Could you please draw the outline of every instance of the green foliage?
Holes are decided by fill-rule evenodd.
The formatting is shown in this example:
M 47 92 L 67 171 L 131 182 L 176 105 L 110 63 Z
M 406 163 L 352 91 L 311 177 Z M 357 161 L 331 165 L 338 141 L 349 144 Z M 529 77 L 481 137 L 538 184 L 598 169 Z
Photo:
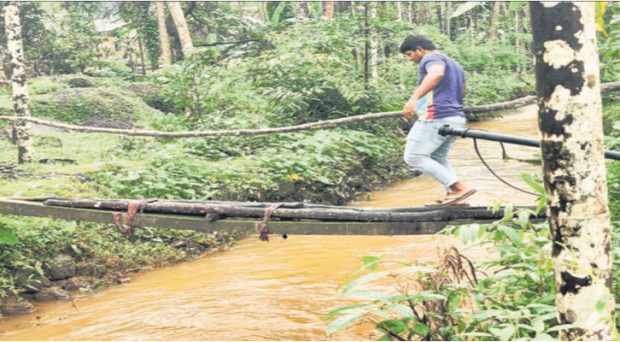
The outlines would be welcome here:
M 185 60 L 182 66 L 174 66 L 158 75 L 157 81 L 164 84 L 164 100 L 173 104 L 177 111 L 187 112 L 194 121 L 200 121 L 203 128 L 245 128 L 265 126 L 265 122 L 261 114 L 264 110 L 265 101 L 260 97 L 246 73 L 248 66 L 247 62 L 234 59 L 215 66 L 209 66 L 213 61 L 212 55 L 213 51 L 209 49 L 195 52 L 190 58 Z
M 158 78 L 166 87 L 165 96 L 175 103 L 176 108 L 187 113 L 195 120 L 209 128 L 220 128 L 243 127 L 295 124 L 371 112 L 400 109 L 415 85 L 417 68 L 398 53 L 398 46 L 411 29 L 407 23 L 379 20 L 369 23 L 384 43 L 385 56 L 379 60 L 379 78 L 366 83 L 364 67 L 365 29 L 363 18 L 354 17 L 330 21 L 309 20 L 292 26 L 283 31 L 275 31 L 266 36 L 272 48 L 264 51 L 257 57 L 238 58 L 222 54 L 220 50 L 212 48 L 200 51 L 179 66 L 170 68 Z M 509 36 L 507 41 L 480 41 L 464 35 L 453 42 L 429 27 L 420 27 L 418 32 L 428 35 L 444 51 L 461 63 L 466 70 L 469 88 L 467 105 L 477 105 L 513 99 L 533 92 L 533 79 L 529 76 L 512 75 L 518 67 L 531 71 L 531 60 L 506 45 L 513 43 L 516 36 Z M 528 38 L 520 37 L 521 42 L 527 42 Z M 237 120 L 228 120 L 234 116 Z
M 131 67 L 127 66 L 125 62 L 118 61 L 102 60 L 96 60 L 93 66 L 97 70 L 89 73 L 94 76 L 107 77 L 117 77 L 124 80 L 128 80 L 132 78 Z
M 455 18 L 460 16 L 471 10 L 476 7 L 482 4 L 482 2 L 472 1 L 467 1 L 458 6 L 450 16 L 450 18 Z
M 84 88 L 93 87 L 93 83 L 86 78 L 82 77 L 76 77 L 67 80 L 67 84 L 72 88 Z
M 52 68 L 66 72 L 84 72 L 86 68 L 94 64 L 96 56 L 96 47 L 98 43 L 98 38 L 95 31 L 93 13 L 98 9 L 99 3 L 64 3 L 57 6 L 56 10 L 66 13 L 59 22 L 59 28 L 54 41 L 45 57 L 53 63 Z
M 32 97 L 31 104 L 31 112 L 33 116 L 55 119 L 69 123 L 99 125 L 115 127 L 130 127 L 138 122 L 162 114 L 148 106 L 142 101 L 115 87 L 95 88 L 80 88 L 62 89 L 49 93 Z
M 68 88 L 68 84 L 58 82 L 50 78 L 38 78 L 34 79 L 30 82 L 29 95 L 39 95 L 51 93 L 57 91 Z
M 157 18 L 154 12 L 154 3 L 150 2 L 123 2 L 118 5 L 118 14 L 129 24 L 125 28 L 127 31 L 136 29 L 139 35 L 140 44 L 143 44 L 150 60 L 151 67 L 152 71 L 158 68 L 158 61 L 161 51 Z
M 484 41 L 473 41 L 465 35 L 455 41 L 454 46 L 447 46 L 446 51 L 465 68 L 468 91 L 466 101 L 467 105 L 477 105 L 501 102 L 534 93 L 534 76 L 520 76 L 511 72 L 517 65 L 521 65 L 531 70 L 532 66 L 531 59 L 519 54 L 513 49 L 507 49 L 504 43 L 490 40 Z M 473 44 L 476 48 L 471 48 Z
M 122 89 L 128 90 L 137 96 L 149 106 L 165 113 L 173 112 L 175 109 L 174 105 L 169 99 L 164 96 L 164 88 L 160 85 L 149 82 L 132 82 L 122 86 Z
M 290 2 L 284 1 L 275 1 L 271 2 L 265 2 L 265 10 L 268 18 L 268 22 L 271 26 L 276 28 L 286 20 L 291 19 L 295 17 L 295 4 Z
M 25 59 L 30 60 L 44 58 L 46 57 L 46 53 L 51 47 L 56 36 L 45 26 L 44 22 L 49 19 L 49 15 L 45 12 L 41 3 L 37 2 L 19 2 L 20 14 L 20 21 L 22 25 L 22 33 Z M 6 46 L 5 42 L 6 38 L 4 16 L 4 11 L 0 17 L 0 41 Z M 7 53 L 1 52 L 0 56 Z
M 0 245 L 9 245 L 18 243 L 19 241 L 18 237 L 15 234 L 10 224 L 7 224 L 7 222 L 3 220 L 0 220 Z
M 379 340 L 460 340 L 465 339 L 488 340 L 551 339 L 557 336 L 557 313 L 554 305 L 555 287 L 550 249 L 549 228 L 546 222 L 539 223 L 530 221 L 535 212 L 527 210 L 513 211 L 511 206 L 506 206 L 503 219 L 489 224 L 473 224 L 447 228 L 444 233 L 458 238 L 464 244 L 480 248 L 497 257 L 485 262 L 472 262 L 455 248 L 445 251 L 439 263 L 432 268 L 398 261 L 384 261 L 376 257 L 364 257 L 364 268 L 370 271 L 348 283 L 339 291 L 346 297 L 361 299 L 359 303 L 333 310 L 327 318 L 334 319 L 327 328 L 328 335 L 336 331 L 345 329 L 352 323 L 365 319 L 375 323 L 375 328 L 384 335 Z M 541 185 L 527 178 L 541 196 L 540 203 L 544 203 L 544 190 Z M 386 292 L 385 282 L 400 284 L 396 293 Z M 386 270 L 378 266 L 397 265 Z
M 362 299 L 361 303 L 332 311 L 328 317 L 341 316 L 328 326 L 328 334 L 344 328 L 350 323 L 366 318 L 376 323 L 376 329 L 384 335 L 381 339 L 459 340 L 472 338 L 479 340 L 547 339 L 557 336 L 556 310 L 554 304 L 555 289 L 551 259 L 549 255 L 550 242 L 547 223 L 533 223 L 529 221 L 531 211 L 509 211 L 502 220 L 489 224 L 475 224 L 456 227 L 447 232 L 467 244 L 475 243 L 498 256 L 492 260 L 475 264 L 454 249 L 447 252 L 437 268 L 431 269 L 400 262 L 404 267 L 386 270 L 378 268 L 351 282 L 340 292 L 347 297 Z M 372 282 L 384 283 L 395 278 L 405 288 L 421 288 L 415 291 L 381 292 L 372 289 Z M 417 272 L 411 277 L 410 272 Z M 488 276 L 481 277 L 484 272 Z
M 599 35 L 599 53 L 601 57 L 601 78 L 603 82 L 610 82 L 617 81 L 620 77 L 620 4 L 612 2 L 609 7 L 604 16 L 604 26 L 608 34 L 606 38 L 603 34 Z
M 188 142 L 185 153 L 191 153 L 195 157 L 189 158 L 177 152 L 178 147 L 170 145 L 160 151 L 147 168 L 139 170 L 121 170 L 114 168 L 95 174 L 99 182 L 107 185 L 114 196 L 138 198 L 171 198 L 237 200 L 303 200 L 342 204 L 350 200 L 357 193 L 368 190 L 409 173 L 400 161 L 400 151 L 401 137 L 396 133 L 382 131 L 375 134 L 351 130 L 330 130 L 286 135 L 282 137 L 252 137 L 231 139 L 222 141 L 208 140 L 200 143 Z M 140 155 L 139 150 L 132 153 Z
M 619 97 L 618 93 L 612 93 L 603 96 L 603 126 L 604 132 L 606 136 L 615 137 L 620 137 L 620 104 L 618 101 Z M 618 148 L 619 146 L 614 147 Z
M 296 25 L 285 32 L 268 36 L 275 48 L 261 55 L 248 72 L 252 75 L 261 75 L 254 78 L 257 89 L 269 102 L 269 112 L 274 114 L 283 122 L 298 123 L 347 116 L 353 114 L 369 112 L 379 108 L 382 101 L 378 88 L 366 89 L 363 76 L 355 64 L 351 51 L 345 48 L 347 39 L 358 29 L 355 22 L 329 22 L 312 21 Z
M 603 97 L 603 120 L 605 136 L 605 141 L 606 149 L 618 151 L 620 148 L 620 104 L 617 100 L 617 93 L 612 93 Z M 609 206 L 612 218 L 616 220 L 620 219 L 620 162 L 616 161 L 609 161 L 607 163 L 609 202 Z M 613 239 L 614 243 L 618 243 L 619 239 Z M 617 298 L 620 298 L 620 292 L 618 292 Z
M 217 233 L 208 235 L 192 231 L 146 228 L 136 230 L 135 238 L 131 240 L 117 230 L 115 226 L 70 222 L 33 218 L 0 217 L 0 246 L 6 242 L 4 233 L 8 228 L 12 233 L 11 248 L 0 248 L 0 282 L 0 298 L 10 292 L 23 292 L 28 285 L 38 287 L 41 283 L 44 273 L 41 266 L 58 254 L 68 254 L 74 257 L 77 262 L 86 261 L 92 264 L 98 264 L 117 273 L 147 266 L 163 265 L 179 261 L 216 247 L 232 243 L 232 235 Z M 180 248 L 173 246 L 177 241 L 184 241 L 186 247 Z

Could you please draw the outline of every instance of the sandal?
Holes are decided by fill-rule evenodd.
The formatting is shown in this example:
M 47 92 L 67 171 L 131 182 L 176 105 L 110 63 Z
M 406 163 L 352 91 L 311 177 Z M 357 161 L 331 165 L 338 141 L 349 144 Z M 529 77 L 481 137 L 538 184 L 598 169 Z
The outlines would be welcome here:
M 468 204 L 464 203 L 459 203 L 471 196 L 477 192 L 477 189 L 471 189 L 466 192 L 462 194 L 459 196 L 452 196 L 448 195 L 443 201 L 436 201 L 437 204 L 426 205 L 428 206 L 426 207 L 439 207 L 437 208 L 459 205 L 464 205 L 468 206 Z

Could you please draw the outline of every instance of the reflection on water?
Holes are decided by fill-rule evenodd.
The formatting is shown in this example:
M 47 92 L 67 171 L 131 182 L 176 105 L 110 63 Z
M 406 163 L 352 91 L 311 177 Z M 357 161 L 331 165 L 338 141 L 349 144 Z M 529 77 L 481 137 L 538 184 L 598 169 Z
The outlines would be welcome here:
M 335 291 L 360 264 L 360 257 L 370 254 L 379 254 L 405 261 L 428 260 L 436 257 L 439 248 L 454 244 L 450 239 L 432 236 L 292 236 L 287 240 L 275 239 L 267 244 L 254 238 L 243 241 L 233 250 L 205 257 L 195 261 L 144 273 L 135 277 L 132 282 L 111 288 L 93 295 L 79 297 L 74 305 L 70 302 L 42 303 L 35 314 L 7 318 L 0 326 L 0 340 L 311 340 L 324 340 L 327 323 L 323 318 L 328 311 L 345 303 Z M 463 180 L 480 190 L 470 203 L 486 204 L 495 199 L 510 200 L 519 204 L 532 204 L 533 196 L 518 193 L 495 180 L 480 164 L 472 149 L 470 140 L 459 139 L 452 153 L 453 166 Z M 354 204 L 358 206 L 392 207 L 426 203 L 432 198 L 441 196 L 439 186 L 424 176 L 396 184 L 384 190 L 372 194 L 371 200 Z M 535 108 L 530 106 L 511 116 L 495 121 L 470 125 L 477 128 L 519 135 L 536 136 Z M 480 142 L 482 153 L 496 171 L 511 181 L 518 182 L 520 172 L 536 172 L 540 167 L 516 161 L 503 161 L 496 143 Z M 361 326 L 332 338 L 342 340 L 374 339 L 369 326 Z M 531 158 L 536 149 L 508 146 L 508 153 L 514 157 Z

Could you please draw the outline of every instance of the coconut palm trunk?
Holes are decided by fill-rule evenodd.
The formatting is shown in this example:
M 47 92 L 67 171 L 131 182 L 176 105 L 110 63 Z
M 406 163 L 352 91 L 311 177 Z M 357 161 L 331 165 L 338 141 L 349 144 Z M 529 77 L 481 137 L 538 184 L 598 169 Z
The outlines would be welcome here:
M 536 77 L 539 102 L 539 125 L 542 136 L 541 150 L 549 221 L 553 244 L 552 249 L 556 287 L 556 305 L 560 324 L 575 324 L 560 330 L 560 337 L 565 340 L 616 340 L 613 313 L 615 306 L 611 285 L 610 224 L 604 153 L 601 92 L 595 30 L 594 3 L 578 2 L 565 2 L 549 3 L 531 2 L 530 8 L 534 42 L 533 46 L 536 59 Z
M 168 8 L 176 28 L 179 38 L 183 55 L 186 58 L 191 54 L 194 49 L 192 41 L 184 15 L 183 11 L 181 7 L 180 3 L 175 1 L 176 2 L 167 2 Z
M 12 75 L 11 79 L 13 107 L 16 116 L 29 117 L 29 100 L 25 68 L 22 37 L 22 32 L 19 14 L 19 2 L 10 1 L 5 7 L 5 29 L 7 37 L 7 49 L 11 57 Z M 16 121 L 14 128 L 14 136 L 18 151 L 18 163 L 27 163 L 32 161 L 33 157 L 32 137 L 30 125 L 27 121 Z

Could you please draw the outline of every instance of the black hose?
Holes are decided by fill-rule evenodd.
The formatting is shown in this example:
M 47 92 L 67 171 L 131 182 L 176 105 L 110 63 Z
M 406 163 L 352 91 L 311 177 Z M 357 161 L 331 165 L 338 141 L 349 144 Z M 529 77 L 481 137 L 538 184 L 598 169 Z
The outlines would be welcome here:
M 480 160 L 483 164 L 489 171 L 492 174 L 499 180 L 503 183 L 512 188 L 525 193 L 539 197 L 540 195 L 536 193 L 525 190 L 511 184 L 502 178 L 495 172 L 491 168 L 486 162 L 482 156 L 479 150 L 476 137 L 473 139 L 474 145 L 474 149 L 476 153 Z M 500 142 L 500 144 L 502 148 L 503 153 L 505 156 L 505 149 L 502 142 Z
M 452 135 L 464 137 L 475 138 L 505 143 L 509 143 L 533 147 L 540 147 L 540 141 L 535 139 L 521 137 L 517 136 L 493 133 L 485 132 L 477 130 L 467 129 L 460 129 L 451 127 L 446 125 L 438 130 L 439 135 Z M 615 160 L 620 160 L 620 152 L 614 151 L 605 151 L 605 158 Z

